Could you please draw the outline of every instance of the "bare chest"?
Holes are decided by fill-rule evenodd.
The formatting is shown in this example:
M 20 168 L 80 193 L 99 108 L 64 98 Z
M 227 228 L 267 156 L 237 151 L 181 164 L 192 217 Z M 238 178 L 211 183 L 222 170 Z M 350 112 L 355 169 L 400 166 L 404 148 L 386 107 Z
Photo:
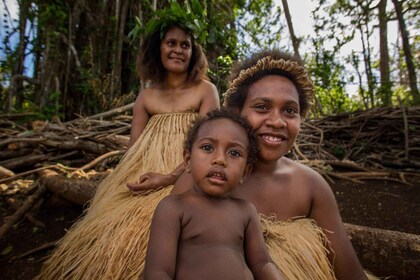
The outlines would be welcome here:
M 307 185 L 302 184 L 299 180 L 295 180 L 292 178 L 283 177 L 285 178 L 265 179 L 256 176 L 246 181 L 234 194 L 234 196 L 251 202 L 256 208 L 259 214 L 262 214 L 268 216 L 275 215 L 278 220 L 287 220 L 296 217 L 308 216 L 310 214 L 311 204 L 311 194 Z
M 216 209 L 210 211 L 204 207 L 198 208 L 196 208 L 186 212 L 183 217 L 181 223 L 182 226 L 180 240 L 185 245 L 198 245 L 223 246 L 236 247 L 242 249 L 245 231 L 248 220 L 246 216 L 237 209 L 231 208 L 226 208 L 224 212 L 222 209 Z
M 167 113 L 182 112 L 195 112 L 199 111 L 201 103 L 201 98 L 198 94 L 191 91 L 185 91 L 173 92 L 168 91 L 164 92 L 158 92 L 153 95 L 149 96 L 146 103 L 146 107 L 147 111 L 151 114 Z

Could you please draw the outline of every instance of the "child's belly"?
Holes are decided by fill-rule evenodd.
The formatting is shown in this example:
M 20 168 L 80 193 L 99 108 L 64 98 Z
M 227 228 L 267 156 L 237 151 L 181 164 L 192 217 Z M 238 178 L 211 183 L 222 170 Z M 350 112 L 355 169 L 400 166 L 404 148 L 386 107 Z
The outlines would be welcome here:
M 176 279 L 185 280 L 193 279 L 214 280 L 214 279 L 221 280 L 227 279 L 234 280 L 253 280 L 254 278 L 250 270 L 245 261 L 243 247 L 239 246 L 215 245 L 210 245 L 193 245 L 180 247 L 178 251 L 176 271 Z

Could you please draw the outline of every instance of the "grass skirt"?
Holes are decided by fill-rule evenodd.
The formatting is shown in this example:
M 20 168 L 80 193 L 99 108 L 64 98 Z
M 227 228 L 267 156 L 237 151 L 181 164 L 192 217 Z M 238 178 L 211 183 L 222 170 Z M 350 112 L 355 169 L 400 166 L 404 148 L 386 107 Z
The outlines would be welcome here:
M 290 280 L 295 279 L 305 279 L 318 280 L 335 279 L 333 269 L 327 257 L 327 250 L 324 243 L 325 238 L 321 229 L 317 226 L 313 220 L 305 218 L 288 221 L 279 221 L 272 217 L 261 216 L 260 220 L 265 238 L 271 257 L 283 274 L 285 278 Z
M 197 117 L 197 113 L 172 113 L 152 116 L 141 136 L 129 150 L 115 169 L 100 185 L 84 217 L 74 225 L 62 240 L 49 258 L 45 263 L 40 275 L 35 279 L 49 279 L 53 280 L 66 279 L 122 279 L 126 280 L 137 279 L 143 270 L 151 219 L 156 206 L 161 199 L 170 193 L 171 187 L 142 196 L 132 196 L 125 183 L 138 180 L 139 176 L 149 171 L 164 173 L 170 172 L 182 162 L 183 143 L 185 134 L 191 122 Z

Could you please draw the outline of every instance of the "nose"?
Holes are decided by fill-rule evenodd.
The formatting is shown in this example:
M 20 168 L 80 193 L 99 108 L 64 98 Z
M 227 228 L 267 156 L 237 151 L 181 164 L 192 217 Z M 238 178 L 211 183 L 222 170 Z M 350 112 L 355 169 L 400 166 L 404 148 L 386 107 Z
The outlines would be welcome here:
M 226 162 L 225 155 L 222 151 L 218 151 L 214 153 L 214 156 L 212 160 L 212 165 L 217 165 L 225 167 L 226 166 Z
M 176 45 L 175 49 L 173 50 L 177 53 L 182 53 L 182 51 L 183 51 L 181 46 L 180 45 Z
M 287 123 L 280 112 L 277 112 L 273 111 L 268 117 L 266 121 L 266 124 L 275 128 L 282 128 L 287 126 Z

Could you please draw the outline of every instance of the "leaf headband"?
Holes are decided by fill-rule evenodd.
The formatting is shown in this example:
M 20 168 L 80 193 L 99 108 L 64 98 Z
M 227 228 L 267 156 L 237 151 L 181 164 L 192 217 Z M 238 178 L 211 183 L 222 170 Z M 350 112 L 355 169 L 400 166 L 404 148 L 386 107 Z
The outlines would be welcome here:
M 146 24 L 145 31 L 146 35 L 149 36 L 158 31 L 160 32 L 160 38 L 162 39 L 170 26 L 172 25 L 176 25 L 194 37 L 195 40 L 204 46 L 207 35 L 207 24 L 205 18 L 206 12 L 198 1 L 199 0 L 191 0 L 191 6 L 187 0 L 184 3 L 184 7 L 182 7 L 175 1 L 170 1 L 170 6 L 163 9 L 157 10 L 151 20 Z

